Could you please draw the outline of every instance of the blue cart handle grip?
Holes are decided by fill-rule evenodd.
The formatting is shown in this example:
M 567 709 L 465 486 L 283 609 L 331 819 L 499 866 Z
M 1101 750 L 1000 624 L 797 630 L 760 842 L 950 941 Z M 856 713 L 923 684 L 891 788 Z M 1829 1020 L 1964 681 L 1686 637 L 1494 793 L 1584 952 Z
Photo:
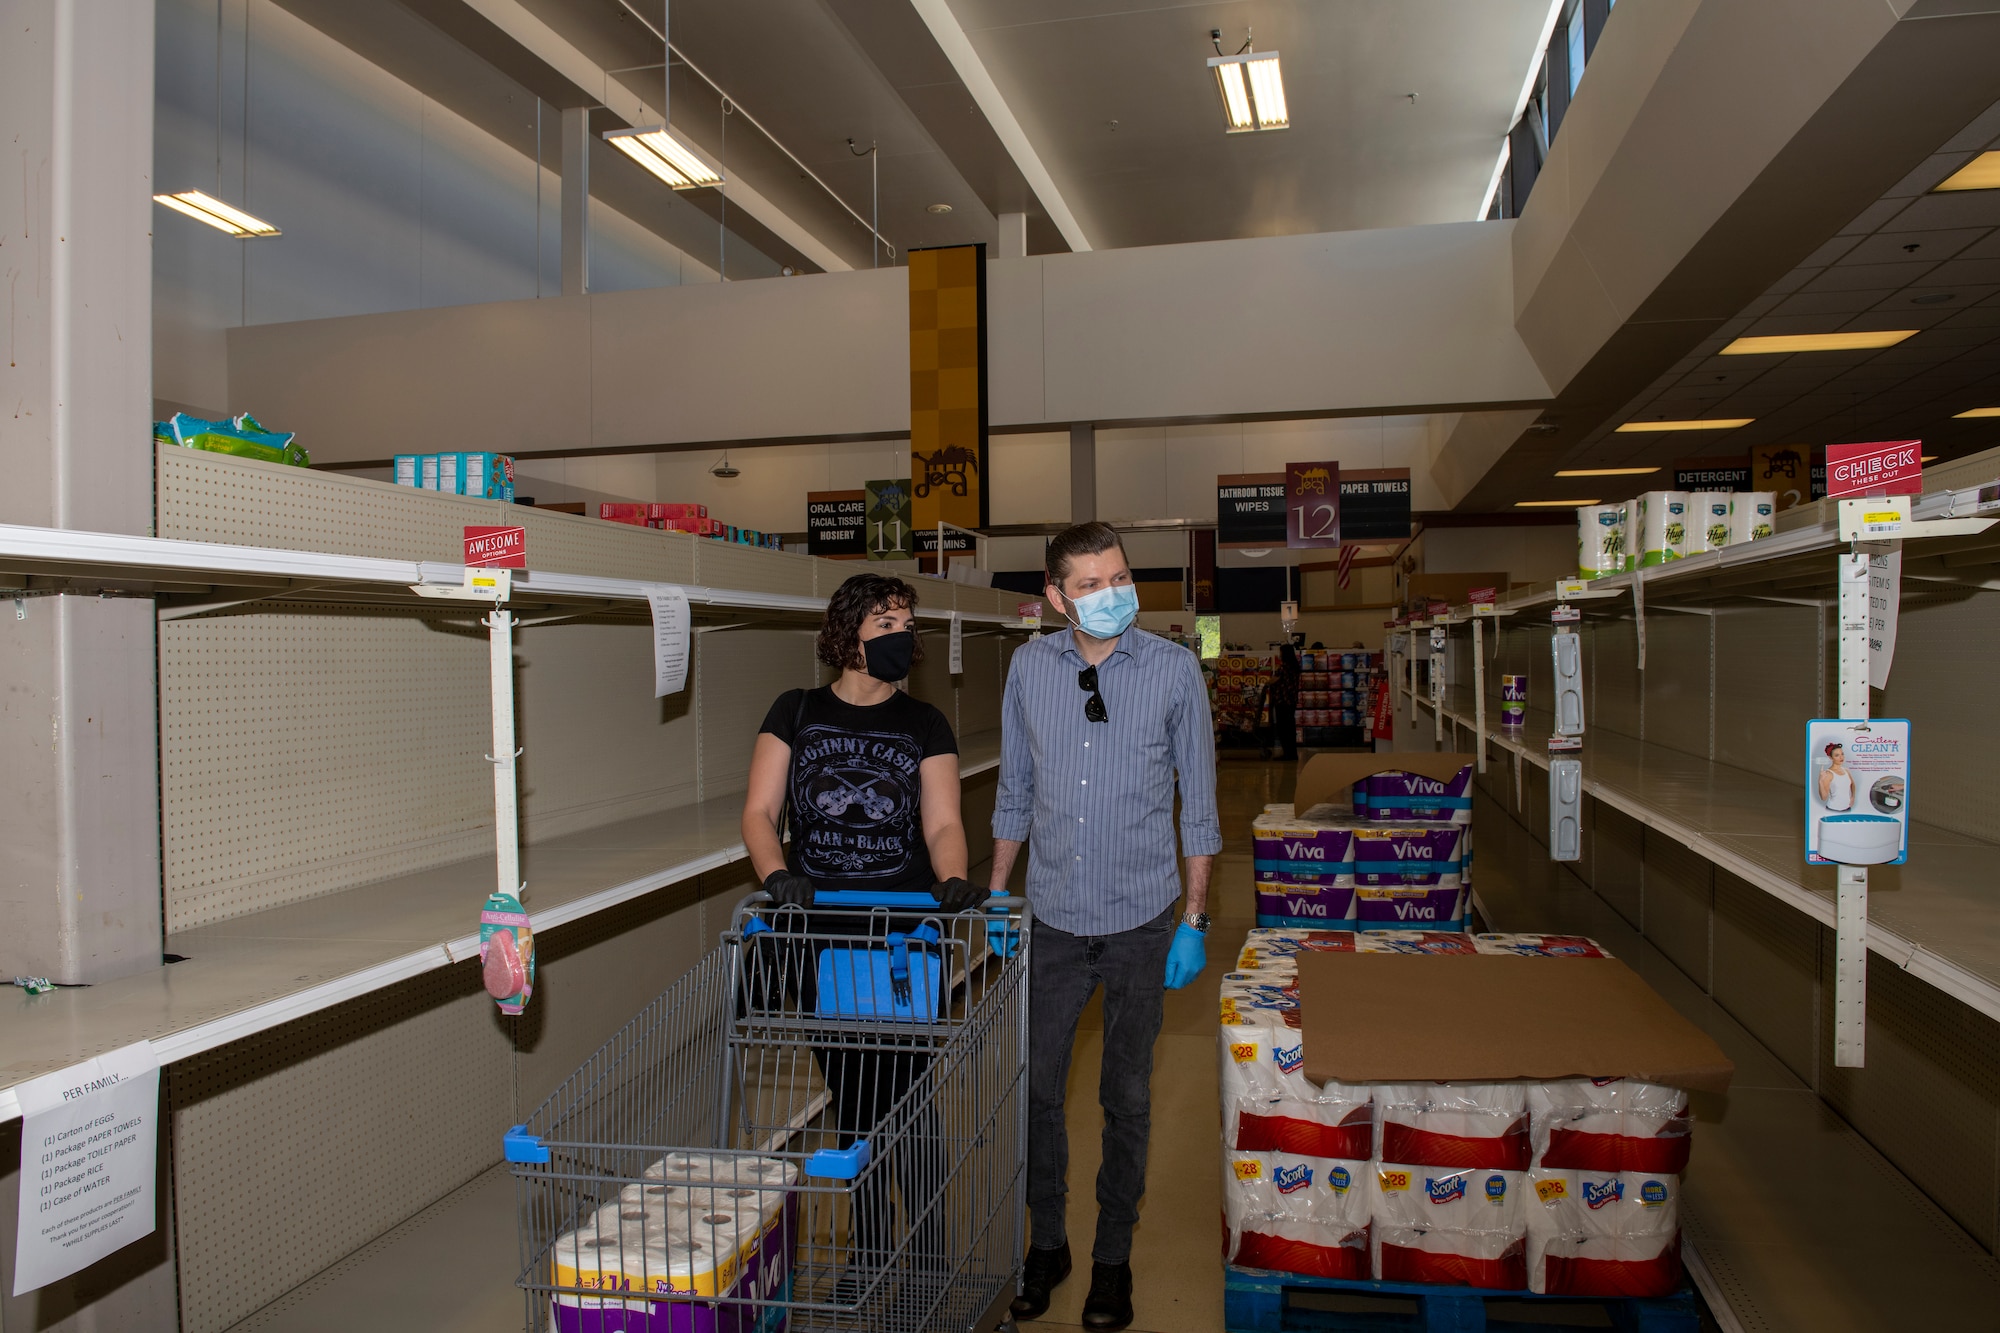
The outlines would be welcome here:
M 821 1149 L 812 1154 L 805 1163 L 804 1169 L 809 1176 L 850 1180 L 856 1178 L 868 1165 L 873 1154 L 869 1141 L 864 1138 L 855 1140 L 847 1149 Z

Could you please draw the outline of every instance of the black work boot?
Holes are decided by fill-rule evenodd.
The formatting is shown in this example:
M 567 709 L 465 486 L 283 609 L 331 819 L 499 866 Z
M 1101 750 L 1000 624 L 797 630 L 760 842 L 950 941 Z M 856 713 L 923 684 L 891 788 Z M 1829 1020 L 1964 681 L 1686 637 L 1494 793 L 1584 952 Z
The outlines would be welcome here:
M 1012 1302 L 1010 1310 L 1016 1320 L 1032 1320 L 1040 1317 L 1049 1307 L 1051 1291 L 1070 1275 L 1071 1259 L 1066 1241 L 1062 1246 L 1046 1249 L 1031 1246 L 1025 1259 L 1021 1291 Z
M 1092 1283 L 1082 1309 L 1082 1323 L 1085 1328 L 1109 1333 L 1126 1328 L 1133 1321 L 1134 1313 L 1131 1301 L 1132 1274 L 1129 1262 L 1116 1264 L 1093 1263 Z

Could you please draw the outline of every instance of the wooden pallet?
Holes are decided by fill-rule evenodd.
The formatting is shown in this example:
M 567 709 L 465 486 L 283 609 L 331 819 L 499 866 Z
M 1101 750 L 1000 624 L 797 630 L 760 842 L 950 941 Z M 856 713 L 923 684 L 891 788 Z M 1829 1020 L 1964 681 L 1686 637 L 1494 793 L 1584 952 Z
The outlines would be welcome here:
M 1605 1310 L 1615 1327 L 1625 1333 L 1700 1333 L 1700 1306 L 1690 1286 L 1664 1298 L 1610 1298 L 1545 1296 L 1523 1291 L 1513 1292 L 1380 1281 L 1331 1279 L 1232 1267 L 1225 1268 L 1225 1326 L 1229 1333 L 1360 1333 L 1365 1330 L 1410 1329 L 1433 1333 L 1477 1333 L 1488 1328 L 1485 1303 L 1490 1300 L 1564 1306 L 1597 1306 Z M 1324 1310 L 1291 1304 L 1292 1296 L 1312 1292 L 1379 1298 L 1380 1310 Z M 1511 1333 L 1574 1328 L 1570 1325 L 1516 1322 L 1511 1319 L 1497 1326 Z M 1413 1299 L 1417 1308 L 1412 1314 L 1405 1307 Z

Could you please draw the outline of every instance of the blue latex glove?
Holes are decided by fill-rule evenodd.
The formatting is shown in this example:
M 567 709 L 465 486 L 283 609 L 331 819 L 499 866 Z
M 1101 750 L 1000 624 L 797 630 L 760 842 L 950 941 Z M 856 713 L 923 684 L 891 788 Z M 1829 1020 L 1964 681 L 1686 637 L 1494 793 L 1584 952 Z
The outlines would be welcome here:
M 1170 949 L 1165 971 L 1165 987 L 1169 990 L 1177 990 L 1192 982 L 1205 967 L 1205 934 L 1183 922 L 1178 927 Z

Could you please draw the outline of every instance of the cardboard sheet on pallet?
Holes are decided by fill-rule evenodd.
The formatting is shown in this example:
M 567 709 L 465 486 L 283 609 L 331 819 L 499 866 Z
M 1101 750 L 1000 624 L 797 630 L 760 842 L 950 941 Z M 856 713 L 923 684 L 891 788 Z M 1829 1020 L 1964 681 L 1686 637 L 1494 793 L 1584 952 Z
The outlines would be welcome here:
M 1734 1066 L 1710 1037 L 1676 1011 L 1620 960 L 1473 955 L 1415 955 L 1306 952 L 1297 959 L 1305 1076 L 1316 1085 L 1333 1078 L 1346 1083 L 1535 1080 L 1625 1077 L 1697 1091 L 1726 1092 Z
M 1445 783 L 1457 777 L 1463 768 L 1476 764 L 1477 756 L 1469 753 L 1432 752 L 1384 753 L 1329 753 L 1312 756 L 1301 769 L 1295 785 L 1294 808 L 1301 813 L 1325 802 L 1347 805 L 1351 788 L 1360 780 L 1381 772 L 1410 772 Z

